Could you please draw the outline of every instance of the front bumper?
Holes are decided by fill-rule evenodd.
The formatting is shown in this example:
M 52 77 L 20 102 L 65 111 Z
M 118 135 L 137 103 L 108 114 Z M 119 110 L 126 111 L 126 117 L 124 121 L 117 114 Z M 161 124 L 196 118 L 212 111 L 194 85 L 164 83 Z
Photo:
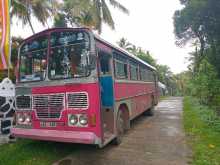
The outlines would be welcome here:
M 61 142 L 77 143 L 90 144 L 96 144 L 100 145 L 101 141 L 94 133 L 90 132 L 71 131 L 52 130 L 31 129 L 18 128 L 12 128 L 11 131 L 13 136 L 23 138 L 33 139 L 40 140 L 52 141 Z

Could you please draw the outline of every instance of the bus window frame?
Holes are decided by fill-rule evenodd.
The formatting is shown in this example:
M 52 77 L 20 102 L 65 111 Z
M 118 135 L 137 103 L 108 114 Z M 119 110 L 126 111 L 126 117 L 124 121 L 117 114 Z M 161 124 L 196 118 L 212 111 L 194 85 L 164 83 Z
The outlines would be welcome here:
M 126 60 L 126 56 L 122 54 L 123 53 L 117 51 L 113 51 L 113 62 L 114 68 L 113 66 L 114 70 L 114 77 L 119 80 L 129 80 L 130 76 L 129 70 L 128 68 L 129 64 L 127 58 Z M 125 69 L 126 67 L 126 71 L 124 76 L 119 76 L 117 73 L 117 63 L 123 64 L 123 68 Z M 122 60 L 119 59 L 121 58 Z
M 132 61 L 134 60 L 129 60 L 129 66 L 130 80 L 133 81 L 142 81 L 140 80 L 139 69 L 139 65 L 141 65 L 137 62 Z M 136 79 L 133 79 L 132 76 L 132 71 L 130 70 L 135 69 L 136 75 Z

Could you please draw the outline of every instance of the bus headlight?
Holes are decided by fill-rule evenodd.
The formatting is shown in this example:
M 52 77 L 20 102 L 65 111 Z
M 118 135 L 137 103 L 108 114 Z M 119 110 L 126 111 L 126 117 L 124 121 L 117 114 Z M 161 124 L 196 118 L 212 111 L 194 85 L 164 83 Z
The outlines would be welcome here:
M 19 124 L 23 124 L 21 125 L 25 124 L 23 125 L 27 124 L 30 125 L 32 120 L 31 114 L 29 113 L 19 113 L 15 116 L 18 116 L 16 117 L 17 119 L 17 123 Z
M 31 121 L 31 116 L 27 115 L 29 116 L 26 116 L 25 122 L 28 123 L 32 122 Z
M 70 114 L 68 117 L 68 121 L 69 125 L 76 125 L 78 122 L 78 117 L 75 115 Z
M 17 116 L 17 120 L 19 124 L 23 123 L 25 120 L 25 116 L 22 114 L 18 114 Z
M 80 115 L 79 118 L 79 123 L 84 126 L 88 124 L 88 119 L 87 115 Z

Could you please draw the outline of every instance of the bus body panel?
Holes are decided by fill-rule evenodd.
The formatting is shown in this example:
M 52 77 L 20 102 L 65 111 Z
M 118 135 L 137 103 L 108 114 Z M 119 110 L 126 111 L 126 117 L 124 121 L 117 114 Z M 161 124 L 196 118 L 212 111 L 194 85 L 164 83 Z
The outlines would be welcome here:
M 88 133 L 89 138 L 94 137 L 101 139 L 101 131 L 100 108 L 100 98 L 99 83 L 90 83 L 86 84 L 70 84 L 62 86 L 63 85 L 57 86 L 34 87 L 33 87 L 31 91 L 32 97 L 36 95 L 41 96 L 49 94 L 50 95 L 62 93 L 84 92 L 88 93 L 88 109 L 86 110 L 68 109 L 66 104 L 65 107 L 66 107 L 61 113 L 61 117 L 58 119 L 42 119 L 37 117 L 36 111 L 32 111 L 32 127 L 24 130 L 20 128 L 15 128 L 12 130 L 12 134 L 18 137 L 23 137 L 36 139 L 47 140 L 60 141 L 64 141 L 78 142 L 79 140 L 74 141 L 74 135 L 78 135 L 76 134 L 83 135 L 81 137 L 85 136 L 85 140 Z M 90 120 L 91 115 L 95 115 L 95 126 L 91 126 L 90 121 L 89 122 L 88 127 L 84 127 L 68 126 L 68 114 L 87 114 Z M 54 131 L 60 131 L 60 135 L 66 135 L 73 136 L 73 141 L 65 139 L 65 136 L 60 136 L 52 138 L 54 134 Z M 40 122 L 56 122 L 56 127 L 46 126 L 42 127 Z M 42 132 L 45 132 L 45 130 L 49 130 L 47 131 L 48 136 L 43 135 Z M 31 137 L 31 132 L 33 134 Z M 33 129 L 34 131 L 30 131 Z M 27 131 L 25 134 L 25 130 Z
M 42 129 L 32 129 L 16 128 L 12 128 L 12 135 L 17 137 L 31 139 L 40 140 L 51 141 L 62 142 L 75 143 L 94 144 L 101 145 L 101 139 L 94 134 L 93 132 L 77 131 L 68 131 L 60 130 L 54 129 L 56 130 Z
M 115 94 L 115 99 L 117 103 L 122 103 L 129 104 L 131 105 L 127 105 L 130 109 L 129 108 L 130 114 L 130 120 L 134 118 L 153 106 L 152 104 L 153 98 L 151 97 L 155 97 L 156 99 L 155 92 L 155 88 L 154 83 L 142 82 L 143 83 L 137 82 L 138 83 L 132 82 L 127 82 L 123 81 L 119 82 L 116 81 L 114 87 L 115 85 L 115 90 L 114 88 Z
M 92 131 L 98 136 L 100 136 L 100 118 L 99 114 L 100 107 L 99 88 L 99 84 L 97 83 L 92 83 L 90 84 L 75 84 L 63 86 L 59 86 L 41 87 L 33 88 L 32 91 L 32 95 L 60 93 L 82 92 L 86 92 L 88 93 L 88 97 L 89 105 L 87 110 L 73 110 L 67 109 L 63 111 L 61 117 L 59 121 L 66 122 L 67 122 L 67 114 L 77 114 L 82 113 L 90 115 L 91 114 L 96 114 L 97 118 L 96 123 L 96 127 L 84 127 L 86 128 L 77 127 L 61 126 L 57 128 L 52 128 L 54 129 L 67 130 L 73 130 Z M 36 113 L 33 114 L 35 114 L 33 119 L 35 123 L 34 123 L 36 127 L 34 127 L 38 129 L 40 128 L 39 121 L 36 116 Z M 54 119 L 51 119 L 47 121 L 50 121 Z M 67 107 L 67 106 L 68 105 L 64 106 Z

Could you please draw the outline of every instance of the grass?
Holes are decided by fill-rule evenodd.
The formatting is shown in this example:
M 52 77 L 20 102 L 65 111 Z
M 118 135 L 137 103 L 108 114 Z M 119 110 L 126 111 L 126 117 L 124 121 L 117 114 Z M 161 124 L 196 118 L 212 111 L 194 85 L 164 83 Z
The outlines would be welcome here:
M 52 142 L 44 142 L 28 140 L 18 140 L 16 143 L 6 144 L 0 146 L 0 165 L 50 165 L 57 160 L 71 153 L 75 150 L 75 148 L 73 144 L 58 143 Z
M 192 148 L 193 156 L 192 165 L 220 165 L 220 118 L 216 116 L 216 115 L 213 110 L 205 106 L 201 106 L 196 99 L 194 99 L 190 97 L 185 97 L 184 100 L 184 127 L 186 132 L 188 136 L 188 141 Z
M 160 96 L 159 101 L 161 101 L 166 99 L 170 96 Z

